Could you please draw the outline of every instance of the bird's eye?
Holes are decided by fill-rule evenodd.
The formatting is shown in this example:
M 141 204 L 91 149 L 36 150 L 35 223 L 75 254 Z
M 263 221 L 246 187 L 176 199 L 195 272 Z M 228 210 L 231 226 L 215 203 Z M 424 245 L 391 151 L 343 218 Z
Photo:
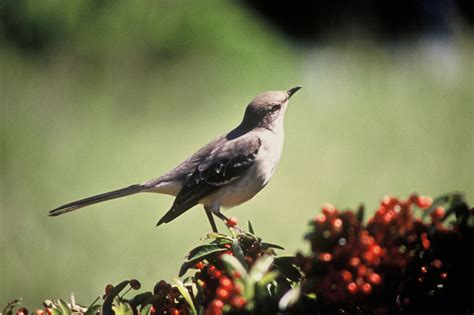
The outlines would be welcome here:
M 273 112 L 281 109 L 281 105 L 279 104 L 273 104 L 271 107 L 271 111 Z

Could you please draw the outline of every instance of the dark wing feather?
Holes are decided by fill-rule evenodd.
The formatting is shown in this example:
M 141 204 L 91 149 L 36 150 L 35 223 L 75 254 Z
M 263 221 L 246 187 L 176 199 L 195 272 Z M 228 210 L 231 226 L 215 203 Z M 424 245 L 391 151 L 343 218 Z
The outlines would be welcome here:
M 171 208 L 160 220 L 157 225 L 164 223 L 168 223 L 195 205 L 201 200 L 223 186 L 239 178 L 253 165 L 261 144 L 259 137 L 243 137 L 229 142 L 213 151 L 206 159 L 198 165 L 192 174 L 187 180 L 178 194 Z

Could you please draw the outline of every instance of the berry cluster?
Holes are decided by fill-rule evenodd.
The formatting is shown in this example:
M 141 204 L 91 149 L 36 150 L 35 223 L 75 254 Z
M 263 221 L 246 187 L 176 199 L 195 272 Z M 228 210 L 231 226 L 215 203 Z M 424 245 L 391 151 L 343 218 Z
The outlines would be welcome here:
M 125 280 L 115 285 L 106 285 L 102 304 L 99 297 L 87 308 L 75 303 L 74 298 L 69 304 L 63 300 L 45 301 L 43 310 L 37 310 L 35 315 L 52 315 L 79 314 L 165 315 L 275 314 L 289 315 L 298 314 L 381 314 L 474 314 L 474 267 L 474 208 L 470 208 L 460 194 L 452 193 L 433 199 L 425 196 L 413 195 L 404 201 L 390 196 L 383 199 L 372 216 L 364 224 L 362 207 L 357 211 L 342 211 L 326 203 L 321 215 L 311 220 L 309 233 L 305 237 L 311 244 L 311 255 L 275 257 L 274 248 L 283 249 L 277 245 L 266 243 L 256 236 L 249 222 L 249 232 L 242 231 L 234 218 L 226 220 L 232 235 L 209 233 L 205 238 L 211 242 L 192 248 L 181 267 L 179 277 L 184 276 L 191 268 L 195 271 L 182 282 L 178 280 L 172 285 L 163 280 L 157 283 L 152 291 L 138 294 L 130 299 L 125 297 L 129 291 L 142 288 L 137 280 Z M 21 306 L 21 299 L 10 302 L 3 310 L 2 314 L 11 315 L 28 315 L 28 310 Z
M 455 238 L 460 238 L 457 223 L 447 228 L 443 223 L 447 213 L 443 207 L 434 204 L 430 197 L 412 195 L 406 201 L 391 197 L 385 197 L 377 210 L 365 227 L 362 223 L 362 208 L 356 215 L 351 211 L 341 211 L 330 205 L 325 205 L 322 210 L 323 214 L 311 221 L 312 231 L 305 236 L 311 243 L 312 255 L 308 257 L 298 254 L 296 261 L 308 278 L 302 287 L 308 293 L 315 293 L 319 299 L 319 303 L 337 305 L 342 309 L 346 305 L 356 305 L 373 311 L 377 314 L 385 314 L 394 309 L 403 310 L 411 303 L 410 297 L 416 292 L 422 292 L 431 296 L 444 289 L 449 273 L 446 261 L 455 257 L 452 252 L 448 255 L 446 250 Z
M 173 286 L 165 281 L 161 279 L 155 286 L 153 290 L 154 295 L 148 301 L 152 303 L 152 307 L 149 314 L 154 314 L 185 315 L 189 315 L 190 313 L 189 305 L 186 302 L 184 298 L 177 287 Z
M 222 269 L 217 268 L 216 265 L 209 263 L 202 267 L 201 271 L 196 274 L 197 282 L 199 289 L 202 293 L 205 301 L 206 308 L 205 315 L 217 315 L 222 314 L 224 310 L 228 311 L 232 310 L 237 311 L 244 309 L 247 303 L 242 294 L 242 284 L 240 283 L 238 274 L 229 275 Z
M 238 242 L 233 247 L 231 241 L 227 241 L 223 239 L 220 240 L 221 244 L 226 250 L 209 257 L 202 261 L 199 261 L 194 267 L 200 270 L 195 274 L 196 282 L 204 302 L 206 315 L 218 315 L 224 312 L 243 313 L 247 303 L 246 299 L 242 296 L 243 286 L 240 273 L 236 272 L 229 274 L 226 270 L 220 257 L 223 255 L 228 255 L 235 256 L 234 251 L 239 251 L 248 268 L 252 267 L 256 259 L 267 253 L 273 253 L 273 251 L 268 249 L 264 249 L 260 240 L 248 234 L 240 234 L 237 238 Z

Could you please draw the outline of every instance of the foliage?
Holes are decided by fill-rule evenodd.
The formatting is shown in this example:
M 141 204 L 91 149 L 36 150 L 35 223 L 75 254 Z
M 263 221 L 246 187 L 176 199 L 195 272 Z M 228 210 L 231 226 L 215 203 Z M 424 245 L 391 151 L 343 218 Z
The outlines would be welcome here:
M 406 200 L 389 197 L 384 198 L 374 216 L 363 224 L 364 209 L 340 211 L 330 204 L 324 206 L 321 215 L 312 220 L 305 238 L 311 243 L 311 252 L 307 255 L 300 253 L 293 257 L 278 257 L 275 252 L 280 246 L 263 242 L 255 233 L 251 223 L 246 232 L 228 223 L 230 234 L 210 233 L 203 238 L 207 243 L 192 249 L 181 266 L 179 277 L 190 274 L 182 280 L 175 279 L 173 285 L 162 279 L 150 290 L 127 299 L 126 295 L 131 289 L 138 290 L 142 287 L 137 280 L 128 280 L 115 285 L 106 285 L 102 304 L 98 303 L 99 298 L 87 307 L 75 303 L 74 298 L 69 302 L 62 300 L 44 301 L 45 310 L 36 310 L 37 315 L 103 314 L 107 315 L 190 314 L 216 315 L 221 314 L 360 314 L 471 313 L 474 309 L 474 272 L 472 266 L 474 255 L 474 208 L 469 208 L 460 194 L 448 194 L 433 200 L 429 197 L 413 195 Z M 1 313 L 7 315 L 27 315 L 28 311 L 18 299 L 9 303 Z

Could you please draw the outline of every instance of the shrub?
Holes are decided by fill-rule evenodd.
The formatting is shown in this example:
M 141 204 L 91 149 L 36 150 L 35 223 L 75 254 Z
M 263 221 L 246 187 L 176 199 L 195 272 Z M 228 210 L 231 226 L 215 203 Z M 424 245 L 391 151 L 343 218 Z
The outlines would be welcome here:
M 128 298 L 126 294 L 131 290 L 138 290 L 142 287 L 137 280 L 128 280 L 115 285 L 106 285 L 102 304 L 96 300 L 87 307 L 63 300 L 45 301 L 45 310 L 36 310 L 36 315 L 68 315 L 72 313 L 92 315 L 100 312 L 105 315 L 192 314 L 214 315 L 223 314 L 469 314 L 474 311 L 474 272 L 472 267 L 474 259 L 474 208 L 469 208 L 460 194 L 448 194 L 433 200 L 429 197 L 414 195 L 405 200 L 385 196 L 373 216 L 364 224 L 364 209 L 342 211 L 328 204 L 323 207 L 322 214 L 309 222 L 310 229 L 305 237 L 311 245 L 310 254 L 298 253 L 294 256 L 277 256 L 275 251 L 284 249 L 277 245 L 265 242 L 256 235 L 250 222 L 246 233 L 233 223 L 229 225 L 229 234 L 211 233 L 204 237 L 205 243 L 191 250 L 180 268 L 179 275 L 192 274 L 182 280 L 175 279 L 174 285 L 162 280 L 151 290 Z M 28 315 L 28 310 L 20 305 L 21 300 L 14 300 L 4 308 L 3 315 Z

